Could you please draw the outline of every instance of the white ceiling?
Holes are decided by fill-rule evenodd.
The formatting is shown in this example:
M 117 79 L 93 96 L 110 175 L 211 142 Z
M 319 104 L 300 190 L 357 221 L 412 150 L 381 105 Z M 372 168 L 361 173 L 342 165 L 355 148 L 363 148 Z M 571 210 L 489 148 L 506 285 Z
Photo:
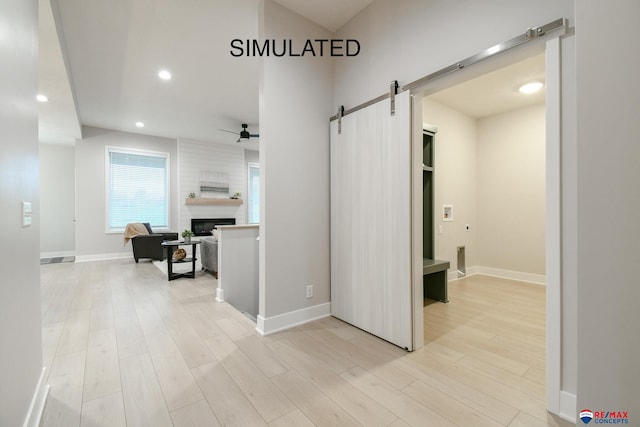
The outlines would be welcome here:
M 74 100 L 57 35 L 50 2 L 46 0 L 39 0 L 39 29 L 40 33 L 39 52 L 40 67 L 39 80 L 39 93 L 46 94 L 50 101 L 46 103 L 39 103 L 39 138 L 41 142 L 70 145 L 74 144 L 75 139 L 80 138 L 81 134 L 80 124 L 78 119 Z
M 335 32 L 347 23 L 347 22 L 374 1 L 372 0 L 324 0 L 320 1 L 304 0 L 273 0 L 278 3 L 306 18 L 311 21 L 320 25 L 332 32 Z
M 51 99 L 40 107 L 40 138 L 42 142 L 72 143 L 79 135 L 79 124 L 158 136 L 236 144 L 237 137 L 220 129 L 240 132 L 240 123 L 248 123 L 250 133 L 258 133 L 258 95 L 259 63 L 257 58 L 234 58 L 229 53 L 231 39 L 254 39 L 258 37 L 258 0 L 111 0 L 107 1 L 67 0 L 51 0 L 58 27 L 57 32 L 50 12 L 41 12 L 41 37 L 40 90 Z M 523 106 L 521 97 L 514 96 L 513 89 L 516 83 L 535 72 L 533 62 L 481 81 L 478 86 L 471 82 L 434 95 L 434 99 L 477 117 L 492 114 L 486 112 L 509 108 L 510 101 Z M 374 0 L 275 0 L 282 5 L 332 31 L 341 27 Z M 169 69 L 174 77 L 169 82 L 161 81 L 156 74 L 161 68 Z M 250 142 L 239 143 L 247 148 L 257 149 L 258 141 L 253 137 Z M 137 120 L 146 123 L 143 129 L 135 127 Z M 42 8 L 49 0 L 40 0 Z
M 59 11 L 59 22 L 69 66 L 69 79 L 75 95 L 80 123 L 86 125 L 166 137 L 235 143 L 237 137 L 217 129 L 241 131 L 241 123 L 249 123 L 249 132 L 258 133 L 258 58 L 234 58 L 229 53 L 231 39 L 256 39 L 258 30 L 258 0 L 136 0 L 89 1 L 85 0 L 53 0 Z M 168 82 L 158 79 L 157 74 L 162 67 L 171 71 L 173 78 Z M 141 120 L 146 126 L 141 129 L 134 125 Z M 50 72 L 46 66 L 41 69 L 44 74 Z M 50 106 L 56 99 L 50 96 Z
M 497 70 L 428 96 L 429 98 L 474 118 L 481 118 L 532 105 L 540 104 L 545 102 L 545 91 L 541 90 L 534 94 L 526 95 L 521 93 L 517 90 L 521 85 L 533 81 L 545 82 L 545 71 L 544 54 L 540 54 Z

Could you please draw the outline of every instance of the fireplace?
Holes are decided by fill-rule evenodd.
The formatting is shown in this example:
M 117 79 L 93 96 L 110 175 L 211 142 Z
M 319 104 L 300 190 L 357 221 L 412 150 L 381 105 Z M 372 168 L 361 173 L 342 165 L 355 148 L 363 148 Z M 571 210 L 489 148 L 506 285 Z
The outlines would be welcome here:
M 207 236 L 212 235 L 211 231 L 218 225 L 235 225 L 236 223 L 235 218 L 191 218 L 191 231 L 197 236 Z

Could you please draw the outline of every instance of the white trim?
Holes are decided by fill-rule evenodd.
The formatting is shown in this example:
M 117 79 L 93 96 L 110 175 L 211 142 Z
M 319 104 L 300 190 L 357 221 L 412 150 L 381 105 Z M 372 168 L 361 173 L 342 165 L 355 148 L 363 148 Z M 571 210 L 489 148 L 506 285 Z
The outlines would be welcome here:
M 39 427 L 46 402 L 48 395 L 50 386 L 44 383 L 46 376 L 46 367 L 43 367 L 38 381 L 28 410 L 22 427 Z
M 422 125 L 422 130 L 426 131 L 435 135 L 436 134 L 438 133 L 438 127 L 434 125 L 429 124 L 425 122 L 423 122 Z M 420 97 L 420 102 L 422 101 L 422 97 Z
M 411 240 L 412 245 L 411 250 L 412 320 L 412 341 L 414 351 L 424 348 L 424 313 L 423 304 L 424 300 L 423 285 L 423 170 L 423 137 L 426 124 L 422 122 L 423 118 L 423 95 L 415 95 L 411 90 L 411 123 L 412 135 L 411 158 L 411 221 L 412 225 Z
M 546 276 L 538 274 L 522 272 L 482 266 L 476 266 L 476 274 L 478 274 L 513 280 L 541 285 L 546 285 Z
M 125 253 L 120 253 L 100 254 L 84 255 L 76 256 L 75 262 L 85 262 L 98 261 L 120 259 L 124 259 L 131 258 L 133 261 L 133 255 L 130 251 Z
M 467 267 L 467 274 L 464 276 L 458 276 L 458 272 L 454 270 L 448 272 L 448 280 L 449 282 L 458 280 L 478 274 L 488 276 L 530 283 L 540 285 L 546 285 L 546 276 L 538 274 L 522 272 L 482 266 Z
M 220 288 L 222 287 L 217 287 L 216 290 L 216 301 L 219 302 L 224 302 L 224 289 Z
M 260 315 L 257 316 L 257 325 L 256 330 L 262 335 L 267 335 L 323 318 L 331 316 L 331 303 L 325 303 L 267 318 Z
M 40 254 L 40 258 L 49 258 L 64 257 L 68 257 L 75 256 L 75 251 L 57 251 L 55 252 L 41 252 Z
M 576 395 L 563 391 L 561 391 L 559 397 L 560 404 L 559 405 L 560 409 L 559 414 L 560 417 L 575 424 L 576 423 L 577 403 L 577 399 Z
M 546 42 L 545 58 L 546 72 L 546 144 L 545 148 L 546 156 L 545 162 L 546 166 L 546 273 L 547 277 L 546 296 L 546 345 L 547 349 L 546 366 L 546 381 L 547 409 L 554 414 L 560 414 L 561 387 L 562 311 L 562 277 L 561 208 L 562 204 L 561 145 L 562 126 L 561 93 L 561 53 L 560 38 L 557 37 Z

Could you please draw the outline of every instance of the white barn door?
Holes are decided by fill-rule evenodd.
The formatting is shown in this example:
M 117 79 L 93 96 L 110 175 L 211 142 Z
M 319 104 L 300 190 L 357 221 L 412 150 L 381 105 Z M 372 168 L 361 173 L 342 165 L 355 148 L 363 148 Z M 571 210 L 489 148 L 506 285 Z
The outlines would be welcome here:
M 342 132 L 338 134 L 338 120 L 331 121 L 331 308 L 334 316 L 408 350 L 413 350 L 412 337 L 411 234 L 411 131 L 410 96 L 408 91 L 395 96 L 395 115 L 391 115 L 389 98 L 343 117 L 341 121 Z

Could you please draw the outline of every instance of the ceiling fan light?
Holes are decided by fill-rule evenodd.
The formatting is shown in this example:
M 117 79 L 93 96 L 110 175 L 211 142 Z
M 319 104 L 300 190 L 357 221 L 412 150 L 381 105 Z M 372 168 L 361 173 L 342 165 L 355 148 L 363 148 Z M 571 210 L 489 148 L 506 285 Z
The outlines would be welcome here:
M 534 81 L 535 82 L 530 82 L 523 85 L 518 89 L 520 93 L 527 94 L 532 94 L 537 92 L 543 87 L 543 83 L 542 82 Z

